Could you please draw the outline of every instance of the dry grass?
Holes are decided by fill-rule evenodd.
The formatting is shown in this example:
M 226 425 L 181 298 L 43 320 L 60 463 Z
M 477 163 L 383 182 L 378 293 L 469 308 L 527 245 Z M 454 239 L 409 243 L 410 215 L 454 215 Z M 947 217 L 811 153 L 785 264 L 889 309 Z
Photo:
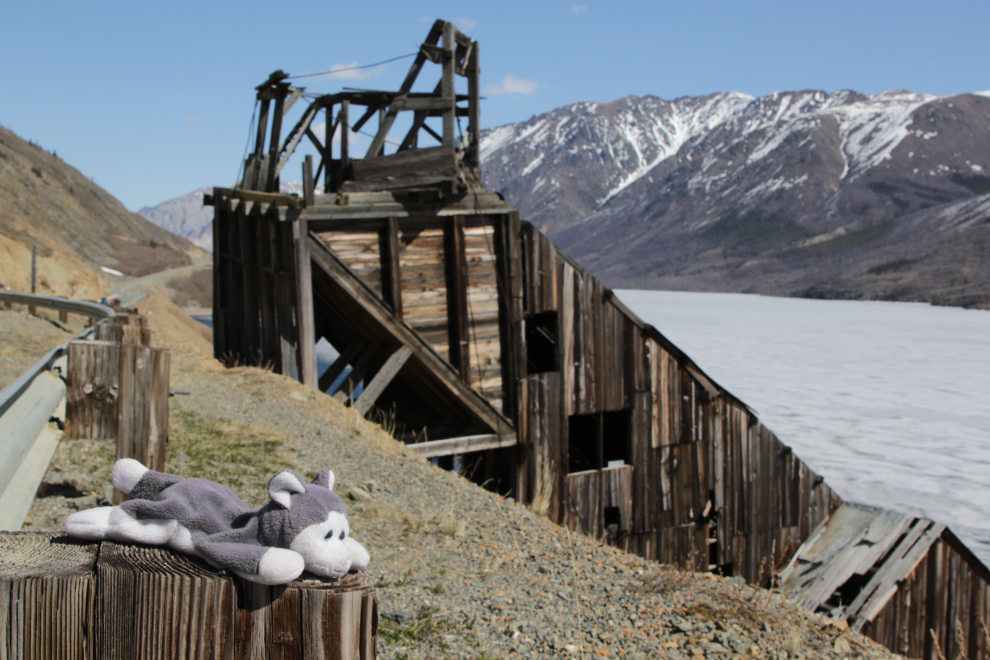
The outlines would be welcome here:
M 287 463 L 281 449 L 289 439 L 257 426 L 247 426 L 221 419 L 206 419 L 189 412 L 173 410 L 169 420 L 170 428 L 169 448 L 166 472 L 184 476 L 208 479 L 229 487 L 251 507 L 262 506 L 268 499 L 265 486 L 273 474 Z

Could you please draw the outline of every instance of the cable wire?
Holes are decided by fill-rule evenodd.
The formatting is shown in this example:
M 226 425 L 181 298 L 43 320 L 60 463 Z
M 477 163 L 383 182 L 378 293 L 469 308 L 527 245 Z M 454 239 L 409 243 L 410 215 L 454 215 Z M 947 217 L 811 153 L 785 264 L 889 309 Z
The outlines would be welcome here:
M 419 54 L 418 52 L 408 54 L 399 56 L 380 62 L 368 65 L 358 66 L 336 69 L 332 69 L 328 71 L 308 74 L 304 74 L 293 76 L 289 76 L 288 79 L 298 79 L 314 77 L 364 69 L 372 68 L 403 59 L 415 56 Z
M 251 145 L 252 136 L 255 134 L 255 120 L 258 108 L 260 102 L 256 100 L 249 126 L 249 130 L 244 153 L 241 160 L 235 180 L 235 185 L 242 180 L 242 171 L 245 165 L 246 157 Z

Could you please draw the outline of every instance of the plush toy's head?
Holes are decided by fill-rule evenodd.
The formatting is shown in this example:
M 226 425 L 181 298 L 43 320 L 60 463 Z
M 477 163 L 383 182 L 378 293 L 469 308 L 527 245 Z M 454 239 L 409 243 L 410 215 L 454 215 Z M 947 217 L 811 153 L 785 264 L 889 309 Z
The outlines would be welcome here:
M 363 570 L 367 565 L 369 558 L 363 547 L 349 537 L 349 521 L 342 499 L 332 492 L 334 476 L 330 470 L 322 469 L 311 484 L 306 484 L 301 476 L 292 470 L 285 469 L 278 472 L 271 480 L 268 489 L 272 501 L 259 511 L 261 541 L 266 545 L 291 549 L 303 556 L 306 570 L 319 575 L 339 577 L 351 570 Z

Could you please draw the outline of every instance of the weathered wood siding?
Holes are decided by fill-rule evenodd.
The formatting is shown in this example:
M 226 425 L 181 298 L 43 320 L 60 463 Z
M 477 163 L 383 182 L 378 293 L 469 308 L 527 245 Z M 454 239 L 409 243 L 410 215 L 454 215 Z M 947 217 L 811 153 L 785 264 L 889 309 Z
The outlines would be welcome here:
M 353 271 L 355 275 L 380 297 L 382 296 L 382 274 L 381 253 L 379 248 L 381 237 L 378 231 L 332 231 L 328 232 L 320 232 L 316 235 Z
M 267 364 L 276 372 L 294 378 L 299 378 L 299 348 L 298 329 L 302 324 L 299 318 L 295 269 L 293 222 L 279 221 L 276 205 L 219 197 L 215 201 L 214 234 L 214 353 L 216 358 L 231 364 L 254 365 Z
M 769 580 L 774 566 L 790 555 L 840 500 L 740 402 L 715 387 L 691 362 L 656 330 L 635 318 L 601 283 L 565 257 L 534 227 L 524 224 L 520 232 L 524 318 L 556 311 L 559 379 L 523 374 L 516 388 L 521 425 L 540 427 L 540 433 L 520 433 L 527 442 L 540 442 L 543 436 L 559 438 L 558 467 L 566 487 L 555 491 L 569 527 L 599 537 L 603 535 L 603 507 L 619 506 L 623 533 L 608 541 L 645 557 L 703 570 L 715 565 L 754 582 Z M 614 500 L 603 497 L 610 468 L 568 474 L 569 419 L 575 415 L 605 415 L 619 411 L 627 415 L 621 439 L 604 434 L 602 452 L 623 455 L 627 465 L 620 470 L 630 496 Z M 535 467 L 523 465 L 520 470 L 520 496 L 533 497 Z M 557 388 L 562 412 L 536 421 L 544 401 L 554 400 L 546 388 Z M 524 452 L 524 460 L 535 461 L 542 451 L 534 446 Z M 547 424 L 560 423 L 559 430 L 547 429 Z M 619 442 L 627 442 L 629 447 L 616 449 Z
M 990 625 L 990 578 L 971 554 L 949 531 L 945 530 L 913 568 L 898 584 L 897 590 L 863 632 L 888 648 L 907 657 L 937 660 L 939 656 L 933 643 L 932 630 L 944 657 L 951 658 L 964 657 L 976 660 L 990 657 L 989 639 L 986 626 Z
M 502 377 L 500 323 L 500 308 L 495 246 L 495 227 L 490 224 L 465 227 L 465 256 L 467 267 L 467 280 L 466 293 L 468 314 L 470 365 L 469 385 L 493 404 L 497 410 L 502 411 L 503 385 Z
M 505 221 L 503 216 L 462 216 L 460 223 L 463 241 L 451 241 L 451 221 L 414 218 L 385 222 L 374 220 L 351 227 L 316 233 L 317 237 L 376 295 L 392 307 L 395 314 L 427 340 L 439 355 L 459 367 L 458 353 L 451 353 L 451 345 L 459 348 L 460 339 L 451 328 L 452 296 L 457 296 L 450 265 L 455 256 L 452 251 L 460 251 L 466 277 L 463 291 L 466 321 L 467 384 L 481 394 L 498 410 L 502 411 L 503 387 L 502 344 L 496 246 L 496 225 Z M 398 288 L 398 297 L 391 291 Z

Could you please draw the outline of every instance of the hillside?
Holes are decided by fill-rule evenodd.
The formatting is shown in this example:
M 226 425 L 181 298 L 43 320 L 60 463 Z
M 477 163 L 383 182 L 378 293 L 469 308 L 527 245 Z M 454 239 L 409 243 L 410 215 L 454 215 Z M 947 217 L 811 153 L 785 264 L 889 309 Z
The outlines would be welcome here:
M 121 203 L 55 154 L 23 140 L 7 129 L 0 128 L 0 284 L 15 290 L 29 290 L 32 246 L 38 246 L 38 293 L 76 298 L 98 299 L 104 295 L 111 281 L 99 268 L 107 267 L 131 276 L 138 276 L 178 266 L 209 260 L 209 256 L 186 240 L 162 229 L 126 209 Z
M 184 475 L 211 478 L 229 485 L 252 506 L 261 504 L 269 476 L 284 465 L 311 476 L 327 466 L 337 474 L 336 491 L 346 499 L 353 534 L 371 553 L 369 572 L 377 586 L 380 616 L 378 658 L 495 658 L 528 657 L 641 658 L 740 657 L 893 658 L 886 650 L 819 615 L 812 615 L 775 594 L 711 575 L 685 573 L 625 554 L 548 522 L 525 508 L 422 459 L 350 409 L 287 378 L 256 368 L 225 369 L 203 352 L 209 349 L 188 318 L 161 297 L 151 296 L 140 304 L 159 342 L 173 350 L 171 385 L 178 393 L 171 401 L 168 469 Z M 111 442 L 63 439 L 32 512 L 28 530 L 58 529 L 67 513 L 101 503 L 109 496 L 109 472 L 114 454 Z
M 942 98 L 905 92 L 890 92 L 870 97 L 850 91 L 780 92 L 760 98 L 734 93 L 667 101 L 653 97 L 627 97 L 611 103 L 579 103 L 515 124 L 488 130 L 483 135 L 484 178 L 489 189 L 499 191 L 560 246 L 612 287 L 745 292 L 818 297 L 929 301 L 964 306 L 990 306 L 990 186 L 990 97 L 968 94 Z

